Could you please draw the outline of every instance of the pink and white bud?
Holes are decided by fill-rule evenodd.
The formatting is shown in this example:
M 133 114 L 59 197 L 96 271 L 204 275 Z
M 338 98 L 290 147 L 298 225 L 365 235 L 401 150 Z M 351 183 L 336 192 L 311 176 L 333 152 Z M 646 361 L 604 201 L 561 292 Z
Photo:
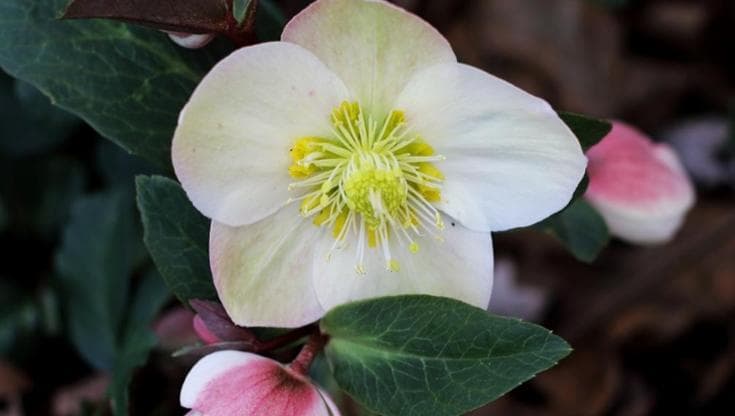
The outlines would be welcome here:
M 188 414 L 206 416 L 227 416 L 238 415 L 261 416 L 340 416 L 339 411 L 329 397 L 306 377 L 273 360 L 250 353 L 237 351 L 219 351 L 202 358 L 190 371 L 185 380 L 180 395 L 180 402 L 183 407 L 193 410 Z
M 165 32 L 169 35 L 170 39 L 178 45 L 190 49 L 196 49 L 201 48 L 205 46 L 213 40 L 215 36 L 214 34 L 195 34 L 176 32 Z
M 217 343 L 223 341 L 212 332 L 211 332 L 204 321 L 198 313 L 192 318 L 192 324 L 193 328 L 197 335 L 200 340 L 206 344 L 212 344 Z
M 613 129 L 602 141 L 587 151 L 588 163 L 589 185 L 585 198 L 603 215 L 612 235 L 633 243 L 648 244 L 662 243 L 670 240 L 681 225 L 685 215 L 695 202 L 695 195 L 693 187 L 675 152 L 666 144 L 653 142 L 639 130 L 622 122 L 613 122 Z

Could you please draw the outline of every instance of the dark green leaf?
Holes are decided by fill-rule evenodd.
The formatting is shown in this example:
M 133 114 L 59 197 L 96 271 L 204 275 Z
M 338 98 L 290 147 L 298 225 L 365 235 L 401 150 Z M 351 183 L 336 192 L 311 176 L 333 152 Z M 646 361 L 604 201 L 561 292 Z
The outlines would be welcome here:
M 68 331 L 72 341 L 86 360 L 99 369 L 112 370 L 115 361 L 118 331 L 124 322 L 129 287 L 132 250 L 134 234 L 132 207 L 119 193 L 106 193 L 82 198 L 73 206 L 71 219 L 64 231 L 60 250 L 57 254 L 56 261 L 59 276 L 58 283 L 64 294 Z
M 42 152 L 50 149 L 64 141 L 81 123 L 79 119 L 71 114 L 52 105 L 49 99 L 32 86 L 22 81 L 13 81 L 0 73 L 0 153 L 14 157 L 25 156 Z
M 208 257 L 208 243 L 209 221 L 192 206 L 181 186 L 175 181 L 159 176 L 139 176 L 136 181 L 138 198 L 138 206 L 142 217 L 145 235 L 144 240 L 160 273 L 175 295 L 187 305 L 189 299 L 216 299 L 216 293 L 213 286 Z
M 592 262 L 607 245 L 610 239 L 609 231 L 604 220 L 595 209 L 582 199 L 578 199 L 562 211 L 542 222 L 540 226 L 558 238 L 577 259 L 584 262 Z
M 277 4 L 272 0 L 259 0 L 258 5 L 255 22 L 255 31 L 258 38 L 261 42 L 269 41 L 276 41 L 280 39 L 281 33 L 286 22 L 286 17 Z
M 135 188 L 135 176 L 141 174 L 151 174 L 158 173 L 156 168 L 145 160 L 129 153 L 108 141 L 99 141 L 96 151 L 95 160 L 96 166 L 106 186 L 124 189 L 134 196 Z
M 31 332 L 37 328 L 39 321 L 39 314 L 30 296 L 26 294 L 17 287 L 11 284 L 8 279 L 2 277 L 0 280 L 0 356 L 7 357 L 13 348 L 17 343 L 18 338 Z
M 85 184 L 84 169 L 79 163 L 73 160 L 61 157 L 56 158 L 30 160 L 24 159 L 5 162 L 0 165 L 0 191 L 5 197 L 8 204 L 8 213 L 12 226 L 19 229 L 23 232 L 33 231 L 43 236 L 51 236 L 55 234 L 59 226 L 66 220 L 71 204 L 83 191 Z
M 451 299 L 428 296 L 399 296 L 369 300 L 340 306 L 329 312 L 321 322 L 321 327 L 330 337 L 325 352 L 336 380 L 342 389 L 374 412 L 388 416 L 460 415 L 495 399 L 542 371 L 554 365 L 571 351 L 568 344 L 542 327 L 514 319 L 491 315 L 485 311 Z
M 64 12 L 64 18 L 104 18 L 121 20 L 150 26 L 158 29 L 191 33 L 211 33 L 224 32 L 227 28 L 227 21 L 228 13 L 227 0 L 126 0 L 72 0 Z
M 589 185 L 589 178 L 587 174 L 585 174 L 575 190 L 572 199 L 569 204 L 570 205 L 585 194 Z
M 560 112 L 559 116 L 567 125 L 577 137 L 584 151 L 595 145 L 607 135 L 612 128 L 612 124 L 607 121 L 589 117 L 584 115 L 567 112 Z
M 203 75 L 225 52 L 210 49 L 191 51 L 178 47 L 161 32 L 105 20 L 65 21 L 56 19 L 66 0 L 2 0 L 0 4 L 0 65 L 12 75 L 31 83 L 52 99 L 54 103 L 80 116 L 103 135 L 130 151 L 170 170 L 170 144 L 180 110 Z
M 238 24 L 242 24 L 244 21 L 249 9 L 251 4 L 251 0 L 233 0 L 233 15 Z
M 150 328 L 153 320 L 166 302 L 170 295 L 160 276 L 153 270 L 145 275 L 138 288 L 128 315 L 128 324 L 121 338 L 121 343 L 116 356 L 112 380 L 110 387 L 110 393 L 114 414 L 123 416 L 128 414 L 128 387 L 131 381 L 135 369 L 145 364 L 151 349 L 157 344 L 157 340 Z

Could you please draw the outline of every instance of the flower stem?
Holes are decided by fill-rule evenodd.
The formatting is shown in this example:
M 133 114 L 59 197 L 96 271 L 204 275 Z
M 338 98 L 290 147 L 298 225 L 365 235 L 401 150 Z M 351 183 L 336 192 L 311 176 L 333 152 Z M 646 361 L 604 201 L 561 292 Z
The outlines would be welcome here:
M 258 353 L 271 351 L 283 347 L 296 341 L 312 333 L 316 330 L 319 331 L 315 325 L 307 325 L 266 341 L 258 341 L 254 346 L 254 352 L 258 352 Z
M 289 366 L 293 371 L 301 375 L 306 376 L 312 363 L 315 358 L 322 350 L 328 341 L 328 337 L 317 331 L 311 334 L 311 336 L 297 356 Z

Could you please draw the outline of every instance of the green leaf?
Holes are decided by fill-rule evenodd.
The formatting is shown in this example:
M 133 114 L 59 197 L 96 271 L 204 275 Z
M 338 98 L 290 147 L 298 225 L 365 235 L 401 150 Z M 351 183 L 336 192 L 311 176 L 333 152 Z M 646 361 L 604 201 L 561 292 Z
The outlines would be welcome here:
M 460 415 L 494 400 L 540 372 L 554 365 L 571 351 L 568 344 L 542 327 L 514 319 L 494 316 L 481 309 L 451 299 L 428 296 L 397 296 L 358 302 L 337 307 L 322 318 L 321 327 L 331 338 L 324 351 L 334 375 L 341 388 L 372 411 L 388 416 Z
M 572 131 L 578 139 L 584 151 L 586 151 L 604 138 L 609 133 L 612 128 L 612 124 L 607 121 L 586 116 L 579 114 L 567 112 L 560 112 L 559 116 L 567 125 Z
M 251 0 L 233 0 L 233 15 L 236 20 L 238 24 L 242 24 L 244 21 L 251 4 Z
M 158 273 L 154 271 L 145 275 L 138 288 L 128 315 L 128 321 L 127 326 L 121 337 L 122 342 L 118 349 L 115 362 L 111 384 L 109 390 L 114 414 L 123 416 L 128 414 L 129 397 L 128 387 L 132 379 L 134 370 L 147 362 L 150 351 L 157 344 L 157 340 L 150 328 L 154 319 L 169 298 L 170 294 Z
M 11 220 L 11 226 L 25 233 L 32 231 L 44 237 L 51 237 L 55 235 L 59 227 L 65 222 L 71 205 L 83 191 L 86 182 L 84 169 L 77 161 L 62 157 L 55 157 L 50 159 L 26 159 L 14 160 L 0 163 L 0 191 L 6 198 L 8 205 L 8 215 Z
M 594 208 L 582 199 L 578 199 L 562 211 L 542 222 L 540 226 L 559 239 L 565 246 L 578 260 L 589 263 L 595 260 L 599 254 L 609 243 L 610 237 L 608 229 L 604 220 Z
M 263 42 L 268 41 L 278 41 L 280 37 L 286 22 L 286 17 L 277 4 L 272 0 L 259 0 L 255 22 L 255 32 L 258 39 Z
M 217 299 L 209 266 L 208 248 L 209 221 L 194 208 L 181 187 L 177 182 L 160 176 L 139 176 L 136 180 L 138 199 L 138 206 L 142 217 L 144 229 L 144 240 L 159 271 L 171 290 L 185 305 L 189 299 Z
M 111 370 L 115 361 L 118 330 L 124 322 L 130 279 L 134 233 L 132 209 L 120 193 L 105 193 L 82 198 L 73 206 L 71 220 L 64 230 L 61 247 L 55 259 L 59 276 L 58 283 L 64 294 L 68 331 L 72 341 L 85 359 L 98 369 Z
M 0 114 L 0 153 L 14 157 L 25 156 L 40 153 L 48 150 L 58 145 L 66 139 L 81 123 L 79 119 L 71 114 L 52 105 L 49 99 L 31 85 L 21 81 L 14 81 L 0 73 L 0 106 L 3 110 Z
M 209 49 L 191 51 L 178 47 L 160 32 L 105 20 L 59 21 L 57 17 L 67 0 L 2 0 L 0 4 L 0 64 L 7 72 L 36 86 L 57 105 L 81 117 L 102 134 L 131 152 L 141 156 L 166 169 L 170 169 L 170 144 L 180 110 L 203 75 L 226 52 Z

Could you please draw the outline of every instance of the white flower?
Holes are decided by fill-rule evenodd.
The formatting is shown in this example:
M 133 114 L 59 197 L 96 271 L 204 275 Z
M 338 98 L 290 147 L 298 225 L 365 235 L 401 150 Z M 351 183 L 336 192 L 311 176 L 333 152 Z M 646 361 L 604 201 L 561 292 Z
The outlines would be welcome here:
M 210 240 L 211 263 L 218 294 L 234 323 L 251 326 L 298 326 L 319 319 L 327 309 L 348 301 L 379 296 L 417 293 L 451 297 L 485 308 L 491 295 L 493 263 L 490 232 L 531 225 L 566 206 L 585 171 L 586 160 L 575 137 L 546 102 L 478 69 L 458 63 L 447 41 L 423 20 L 382 0 L 317 0 L 286 26 L 281 41 L 242 48 L 218 64 L 204 79 L 181 114 L 173 145 L 173 160 L 176 173 L 193 204 L 213 221 Z
M 584 197 L 600 212 L 613 235 L 632 243 L 647 244 L 663 243 L 669 241 L 680 227 L 686 214 L 695 202 L 694 189 L 675 152 L 665 143 L 654 143 L 640 131 L 622 122 L 614 122 L 612 131 L 599 143 L 588 150 L 590 183 Z

